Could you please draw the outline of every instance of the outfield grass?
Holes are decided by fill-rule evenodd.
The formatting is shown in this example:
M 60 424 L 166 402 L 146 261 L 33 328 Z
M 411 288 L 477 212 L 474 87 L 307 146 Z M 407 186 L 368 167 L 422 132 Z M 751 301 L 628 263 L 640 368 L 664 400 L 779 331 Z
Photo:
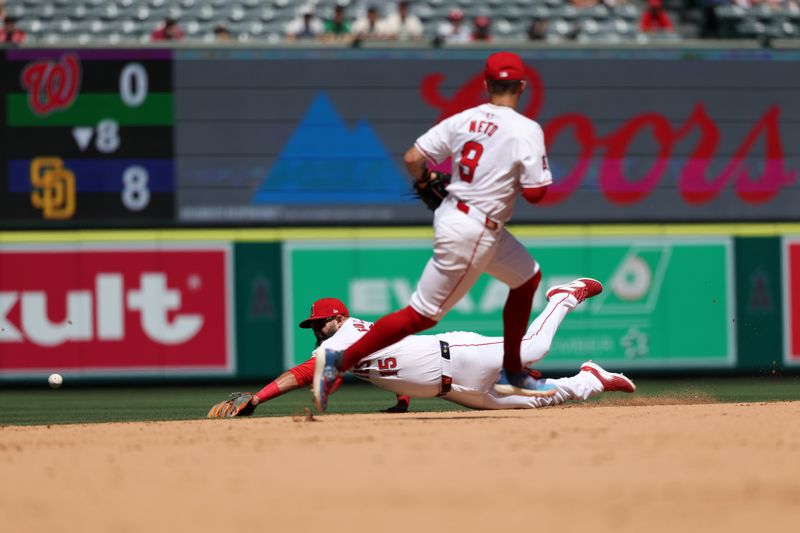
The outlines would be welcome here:
M 229 387 L 201 387 L 193 386 L 162 388 L 65 388 L 54 390 L 45 388 L 0 390 L 0 425 L 23 425 L 178 420 L 204 418 L 211 405 L 226 398 L 231 391 Z M 800 376 L 788 377 L 690 379 L 684 380 L 637 380 L 638 389 L 635 397 L 681 401 L 692 403 L 696 401 L 741 402 L 800 400 Z M 332 397 L 329 409 L 330 413 L 363 413 L 376 412 L 394 404 L 394 395 L 368 385 L 348 384 Z M 305 407 L 313 409 L 310 393 L 307 389 L 292 392 L 259 407 L 256 416 L 275 416 L 302 415 Z M 465 409 L 449 402 L 434 398 L 412 401 L 412 411 L 456 411 Z M 620 399 L 620 394 L 608 394 L 592 400 L 601 403 Z M 249 390 L 258 390 L 255 385 Z

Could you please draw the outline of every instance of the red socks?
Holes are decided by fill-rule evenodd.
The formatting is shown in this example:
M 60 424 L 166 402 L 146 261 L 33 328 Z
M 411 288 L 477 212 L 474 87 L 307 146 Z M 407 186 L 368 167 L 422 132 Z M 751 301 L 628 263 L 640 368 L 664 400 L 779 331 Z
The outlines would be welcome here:
M 387 347 L 401 340 L 407 336 L 433 327 L 437 322 L 420 314 L 409 306 L 396 312 L 385 316 L 376 321 L 371 329 L 360 339 L 344 352 L 344 356 L 339 365 L 339 370 L 346 371 L 350 369 L 363 358 L 370 354 Z
M 358 341 L 346 350 L 338 367 L 340 371 L 347 371 L 368 355 L 391 345 L 408 336 L 433 327 L 437 322 L 422 315 L 409 306 L 401 310 L 383 317 L 374 323 L 373 327 Z M 504 333 L 504 369 L 510 373 L 519 372 L 522 368 L 520 357 L 521 341 L 528 326 L 534 294 L 538 287 L 541 279 L 541 270 L 519 287 L 510 291 L 503 311 Z
M 532 307 L 533 297 L 541 279 L 541 270 L 534 275 L 534 276 L 517 288 L 510 291 L 503 311 L 504 335 L 504 356 L 503 365 L 506 372 L 510 374 L 521 371 L 522 363 L 520 357 L 521 341 L 527 329 Z

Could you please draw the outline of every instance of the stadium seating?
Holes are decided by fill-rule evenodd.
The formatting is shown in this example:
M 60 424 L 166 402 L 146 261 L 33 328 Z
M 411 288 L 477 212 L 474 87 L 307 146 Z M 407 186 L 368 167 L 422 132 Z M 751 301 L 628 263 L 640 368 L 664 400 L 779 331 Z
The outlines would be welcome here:
M 209 42 L 214 40 L 214 26 L 225 24 L 237 40 L 247 42 L 281 42 L 286 24 L 305 6 L 314 5 L 318 16 L 328 17 L 337 1 L 350 3 L 348 14 L 352 19 L 364 10 L 370 0 L 7 0 L 7 13 L 17 18 L 30 43 L 103 42 L 149 43 L 151 32 L 167 17 L 175 18 L 185 33 L 187 42 Z M 527 40 L 526 30 L 533 19 L 548 20 L 545 41 L 554 42 L 570 41 L 607 43 L 679 38 L 681 32 L 643 36 L 639 30 L 639 20 L 646 5 L 644 0 L 631 0 L 611 8 L 601 5 L 585 8 L 577 8 L 568 0 L 419 0 L 413 3 L 413 9 L 423 22 L 428 36 L 432 38 L 452 8 L 457 7 L 464 12 L 467 23 L 476 15 L 489 15 L 492 20 L 492 33 L 495 39 L 510 42 Z M 720 24 L 720 36 L 724 38 L 751 38 L 763 36 L 792 38 L 800 36 L 800 12 L 787 10 L 776 10 L 764 4 L 748 9 L 733 5 L 720 5 L 716 9 Z M 685 3 L 681 0 L 664 2 L 676 23 L 685 18 Z M 383 2 L 389 10 L 392 2 Z

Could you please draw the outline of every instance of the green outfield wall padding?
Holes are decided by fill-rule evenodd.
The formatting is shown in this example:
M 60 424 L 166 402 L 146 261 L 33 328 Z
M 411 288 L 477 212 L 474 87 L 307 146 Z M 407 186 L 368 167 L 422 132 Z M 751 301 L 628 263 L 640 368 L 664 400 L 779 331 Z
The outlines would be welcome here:
M 283 371 L 283 345 L 282 322 L 283 312 L 281 298 L 282 277 L 281 264 L 281 243 L 236 243 L 234 247 L 235 274 L 237 377 L 264 379 L 277 376 Z
M 782 311 L 783 307 L 782 294 L 780 238 L 775 237 L 768 238 L 735 238 L 736 291 L 737 303 L 738 370 L 755 371 L 767 373 L 782 371 L 783 348 Z

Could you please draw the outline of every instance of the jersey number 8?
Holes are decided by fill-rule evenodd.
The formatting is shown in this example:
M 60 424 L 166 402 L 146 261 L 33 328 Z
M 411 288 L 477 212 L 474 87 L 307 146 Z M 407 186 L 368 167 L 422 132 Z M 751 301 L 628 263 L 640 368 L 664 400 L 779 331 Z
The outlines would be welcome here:
M 472 182 L 474 175 L 476 169 L 483 152 L 483 147 L 479 142 L 469 141 L 464 146 L 461 151 L 461 158 L 459 162 L 460 177 L 464 181 L 468 183 Z

